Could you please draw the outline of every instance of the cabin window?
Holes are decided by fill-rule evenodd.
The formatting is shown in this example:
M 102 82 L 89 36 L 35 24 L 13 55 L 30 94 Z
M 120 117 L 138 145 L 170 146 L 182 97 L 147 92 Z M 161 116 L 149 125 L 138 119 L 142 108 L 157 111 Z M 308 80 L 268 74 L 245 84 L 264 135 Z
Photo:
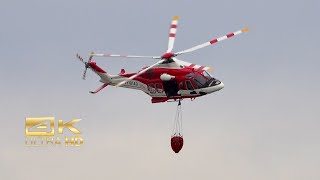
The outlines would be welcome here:
M 188 81 L 187 79 L 186 83 L 186 87 L 187 85 L 188 90 L 194 90 L 194 89 L 189 79 Z
M 151 94 L 152 94 L 156 93 L 155 86 L 153 83 L 151 83 L 148 85 L 148 89 Z
M 157 92 L 159 93 L 163 93 L 163 85 L 160 83 L 156 83 L 155 86 Z

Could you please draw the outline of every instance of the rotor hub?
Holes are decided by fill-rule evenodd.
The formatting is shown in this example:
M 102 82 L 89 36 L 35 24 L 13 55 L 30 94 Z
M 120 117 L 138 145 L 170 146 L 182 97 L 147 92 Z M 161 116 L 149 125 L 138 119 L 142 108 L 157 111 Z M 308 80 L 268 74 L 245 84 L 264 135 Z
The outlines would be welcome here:
M 169 52 L 164 54 L 160 57 L 163 59 L 170 59 L 170 58 L 175 56 L 175 54 L 171 52 Z

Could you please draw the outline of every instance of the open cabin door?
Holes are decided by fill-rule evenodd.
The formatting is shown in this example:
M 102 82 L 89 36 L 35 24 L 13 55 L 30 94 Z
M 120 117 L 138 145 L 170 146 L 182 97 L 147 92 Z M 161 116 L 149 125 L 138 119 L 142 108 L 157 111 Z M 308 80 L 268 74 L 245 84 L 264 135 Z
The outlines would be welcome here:
M 169 97 L 174 96 L 178 96 L 178 92 L 179 90 L 178 85 L 176 80 L 171 80 L 169 81 L 163 81 L 164 90 L 168 98 Z

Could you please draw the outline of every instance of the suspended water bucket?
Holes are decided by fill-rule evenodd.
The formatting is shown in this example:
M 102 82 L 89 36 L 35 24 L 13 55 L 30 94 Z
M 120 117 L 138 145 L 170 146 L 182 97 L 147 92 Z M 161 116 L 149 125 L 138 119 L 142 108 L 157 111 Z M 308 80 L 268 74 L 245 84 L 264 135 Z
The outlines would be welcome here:
M 172 136 L 171 139 L 171 147 L 174 152 L 177 153 L 182 149 L 183 145 L 183 137 L 181 136 Z
M 175 118 L 173 128 L 171 139 L 171 147 L 174 152 L 177 153 L 182 149 L 183 145 L 184 141 L 183 143 L 182 128 L 182 117 L 181 102 L 179 101 Z

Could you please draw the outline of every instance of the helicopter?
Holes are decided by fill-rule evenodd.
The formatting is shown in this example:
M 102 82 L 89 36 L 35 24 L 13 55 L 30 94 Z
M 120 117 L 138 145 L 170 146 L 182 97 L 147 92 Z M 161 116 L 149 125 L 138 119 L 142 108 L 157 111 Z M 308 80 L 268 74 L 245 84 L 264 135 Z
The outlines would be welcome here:
M 191 100 L 220 90 L 224 88 L 224 84 L 219 80 L 215 78 L 208 72 L 211 68 L 209 67 L 187 62 L 177 59 L 177 56 L 195 51 L 208 46 L 232 37 L 251 30 L 248 28 L 244 28 L 238 31 L 231 33 L 179 52 L 172 52 L 174 45 L 176 35 L 179 16 L 174 16 L 172 20 L 170 28 L 167 52 L 160 56 L 145 56 L 129 55 L 107 54 L 100 54 L 91 52 L 87 62 L 78 54 L 75 56 L 86 66 L 83 74 L 83 78 L 85 81 L 87 69 L 90 69 L 100 77 L 100 82 L 103 83 L 99 88 L 94 91 L 90 91 L 90 93 L 95 94 L 106 87 L 109 86 L 128 88 L 142 91 L 152 97 L 151 102 L 153 103 L 170 102 L 190 98 Z M 93 57 L 131 58 L 145 58 L 158 59 L 159 61 L 149 66 L 145 67 L 138 72 L 132 73 L 128 73 L 123 69 L 121 69 L 120 73 L 116 75 L 112 75 L 108 73 L 100 67 L 93 61 Z

